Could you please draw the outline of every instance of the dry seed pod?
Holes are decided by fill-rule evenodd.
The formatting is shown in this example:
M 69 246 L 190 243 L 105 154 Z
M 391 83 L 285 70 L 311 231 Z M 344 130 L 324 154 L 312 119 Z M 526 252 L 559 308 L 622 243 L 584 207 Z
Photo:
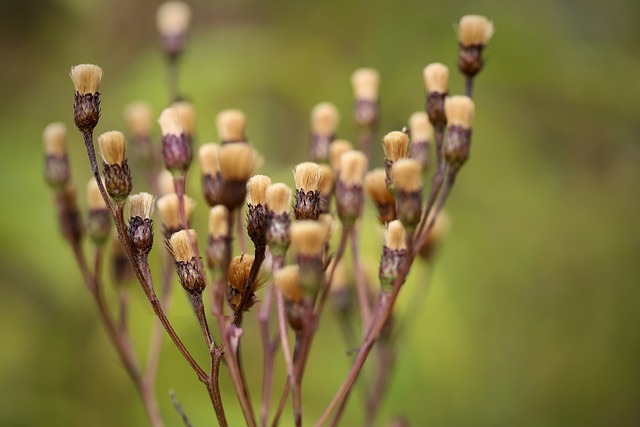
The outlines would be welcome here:
M 104 133 L 99 136 L 98 141 L 103 161 L 105 187 L 107 191 L 116 203 L 122 205 L 132 190 L 132 181 L 131 174 L 125 154 L 126 141 L 124 135 L 118 131 L 110 131 Z
M 182 222 L 180 218 L 179 207 L 179 201 L 178 196 L 173 192 L 161 197 L 157 200 L 158 213 L 160 217 L 164 232 L 165 238 L 169 238 L 174 233 L 183 229 Z M 184 211 L 188 222 L 195 207 L 195 201 L 191 197 L 184 195 Z
M 431 142 L 433 139 L 434 132 L 433 127 L 429 121 L 427 114 L 424 112 L 417 112 L 412 114 L 409 120 L 409 125 L 411 138 L 411 142 L 409 152 L 409 157 L 418 160 L 422 167 L 423 173 L 428 170 L 430 163 L 430 158 Z
M 291 205 L 292 191 L 286 184 L 281 183 L 277 183 L 269 186 L 266 191 L 266 239 L 273 256 L 284 256 L 290 242 L 289 234 L 290 220 L 289 210 Z
M 267 215 L 266 208 L 266 190 L 271 184 L 270 178 L 264 175 L 255 175 L 248 180 L 247 185 L 247 230 L 248 234 L 256 248 L 265 248 L 267 243 L 266 234 L 266 219 Z
M 354 72 L 351 79 L 354 92 L 355 102 L 355 121 L 358 126 L 369 128 L 375 127 L 379 120 L 378 94 L 378 90 L 380 82 L 380 78 L 379 74 L 375 69 L 369 68 L 361 68 Z
M 388 293 L 392 291 L 392 287 L 398 275 L 407 252 L 405 228 L 400 220 L 395 220 L 388 223 L 385 235 L 385 242 L 379 268 L 379 277 L 382 291 Z
M 151 249 L 153 244 L 153 223 L 151 216 L 153 212 L 155 199 L 153 195 L 145 192 L 129 196 L 130 217 L 128 231 L 128 236 L 132 246 L 137 255 L 147 256 Z
M 366 156 L 361 152 L 354 150 L 342 154 L 340 173 L 335 191 L 337 212 L 340 218 L 345 227 L 352 226 L 355 222 L 362 214 L 364 203 L 364 193 L 363 186 L 368 164 Z
M 192 156 L 191 149 L 185 137 L 182 122 L 178 112 L 174 107 L 169 107 L 162 112 L 158 120 L 162 134 L 162 154 L 166 168 L 175 174 L 178 173 L 185 173 L 189 168 Z
M 454 96 L 446 98 L 445 105 L 445 109 L 449 125 L 444 146 L 444 155 L 451 169 L 455 173 L 468 160 L 471 141 L 471 124 L 474 114 L 474 103 L 469 97 L 463 96 Z
M 207 262 L 210 269 L 222 267 L 228 265 L 230 258 L 230 248 L 229 225 L 228 219 L 229 215 L 227 208 L 222 205 L 218 205 L 210 209 L 209 220 L 209 239 L 207 249 Z
M 70 171 L 66 147 L 67 132 L 66 127 L 63 123 L 50 123 L 44 130 L 43 135 L 43 139 L 45 155 L 45 179 L 50 186 L 55 189 L 62 189 L 70 180 Z
M 391 170 L 391 177 L 395 189 L 397 218 L 401 221 L 408 232 L 413 232 L 420 220 L 422 205 L 422 183 L 421 170 L 419 162 L 413 159 L 402 159 L 395 162 Z
M 222 184 L 220 192 L 220 203 L 224 205 L 231 211 L 243 204 L 246 194 L 246 183 L 261 163 L 261 158 L 257 153 L 249 144 L 243 143 L 228 143 L 221 146 L 218 152 Z
M 235 313 L 239 308 L 246 285 L 250 277 L 250 273 L 254 262 L 254 257 L 250 255 L 241 255 L 233 258 L 229 266 L 228 278 L 229 284 L 227 288 L 227 302 Z M 250 294 L 244 307 L 244 311 L 248 311 L 256 302 L 255 292 L 262 287 L 265 282 L 264 274 L 259 273 L 253 283 L 251 283 Z
M 197 248 L 197 235 L 194 229 L 182 230 L 175 233 L 168 239 L 167 245 L 176 262 L 176 267 L 179 279 L 184 289 L 190 294 L 201 294 L 205 288 L 204 272 L 201 270 L 200 263 L 194 250 L 194 244 Z
M 103 70 L 98 66 L 91 64 L 81 64 L 71 68 L 70 76 L 74 85 L 75 92 L 74 101 L 74 122 L 79 131 L 86 135 L 90 134 L 98 123 L 100 114 L 100 107 L 99 88 L 103 74 Z
M 185 3 L 181 1 L 167 1 L 159 6 L 156 13 L 156 25 L 161 37 L 162 48 L 171 60 L 175 60 L 183 50 L 186 39 L 186 35 L 191 19 L 191 8 Z
M 323 256 L 325 246 L 327 242 L 327 233 L 326 226 L 317 221 L 303 220 L 292 224 L 290 229 L 291 245 L 294 251 L 297 255 L 298 264 L 300 267 L 300 281 L 305 294 L 312 298 L 316 295 L 322 284 L 324 276 Z
M 219 136 L 221 143 L 223 144 L 235 142 L 247 142 L 246 133 L 246 116 L 242 111 L 235 109 L 228 109 L 220 112 L 216 118 L 216 123 Z
M 493 23 L 483 16 L 475 15 L 466 15 L 461 18 L 458 27 L 459 52 L 458 63 L 458 69 L 468 78 L 473 78 L 477 73 L 481 71 L 484 65 L 484 61 L 482 54 L 484 48 L 493 35 L 494 31 Z
M 444 100 L 448 93 L 448 84 L 449 72 L 447 67 L 440 63 L 431 63 L 424 70 L 424 77 L 427 95 L 425 109 L 428 115 L 429 120 L 436 130 L 446 125 L 446 116 L 444 110 Z
M 327 102 L 317 104 L 312 110 L 311 115 L 311 126 L 312 130 L 311 135 L 311 159 L 315 161 L 326 161 L 329 156 L 329 148 L 331 143 L 334 139 L 340 116 L 338 111 L 334 104 Z
M 296 191 L 295 195 L 294 214 L 296 220 L 316 220 L 320 213 L 320 195 L 319 190 L 322 173 L 320 167 L 315 163 L 309 162 L 305 162 L 297 165 L 294 169 L 294 176 Z

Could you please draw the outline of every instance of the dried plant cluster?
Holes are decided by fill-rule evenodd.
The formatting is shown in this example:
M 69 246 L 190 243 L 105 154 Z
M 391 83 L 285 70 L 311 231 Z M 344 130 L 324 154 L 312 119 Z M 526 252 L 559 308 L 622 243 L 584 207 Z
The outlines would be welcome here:
M 353 323 L 359 323 L 360 340 L 348 344 L 357 350 L 350 372 L 315 425 L 337 424 L 358 375 L 376 343 L 379 351 L 370 374 L 372 387 L 367 390 L 365 423 L 373 426 L 398 347 L 397 336 L 404 323 L 393 307 L 414 262 L 431 262 L 434 249 L 448 226 L 443 208 L 459 171 L 469 157 L 474 109 L 471 94 L 474 78 L 484 65 L 482 51 L 494 32 L 492 23 L 482 16 L 465 16 L 459 22 L 459 69 L 466 78 L 465 95 L 449 96 L 448 67 L 436 62 L 424 68 L 426 94 L 425 111 L 412 114 L 405 129 L 389 131 L 382 139 L 385 156 L 383 163 L 371 158 L 369 151 L 380 121 L 378 94 L 381 76 L 372 68 L 357 69 L 351 77 L 354 93 L 354 122 L 359 131 L 358 144 L 337 138 L 336 131 L 341 115 L 335 105 L 321 101 L 311 111 L 310 160 L 293 167 L 293 187 L 256 173 L 264 161 L 246 138 L 246 114 L 236 109 L 221 111 L 216 118 L 219 142 L 196 145 L 194 132 L 196 115 L 192 104 L 180 98 L 177 88 L 177 62 L 185 46 L 191 11 L 184 3 L 171 1 L 158 8 L 157 23 L 170 75 L 171 104 L 159 114 L 160 144 L 153 143 L 151 107 L 143 102 L 133 102 L 124 110 L 135 164 L 148 170 L 150 192 L 134 193 L 125 134 L 117 131 L 104 132 L 97 139 L 102 159 L 101 169 L 94 149 L 94 130 L 99 121 L 102 68 L 84 63 L 70 69 L 74 88 L 74 121 L 83 138 L 94 177 L 88 185 L 88 216 L 83 222 L 69 170 L 64 123 L 52 123 L 44 130 L 45 178 L 55 194 L 61 229 L 70 246 L 111 341 L 137 389 L 152 426 L 163 426 L 153 387 L 158 366 L 161 340 L 165 331 L 208 392 L 219 424 L 227 426 L 225 407 L 237 399 L 248 426 L 279 424 L 286 400 L 291 399 L 295 426 L 303 425 L 303 375 L 324 308 L 328 301 L 340 318 L 346 335 Z M 206 368 L 197 363 L 172 326 L 166 311 L 173 279 L 172 264 L 191 303 L 211 359 Z M 127 323 L 129 281 L 135 276 L 157 317 L 146 368 L 143 372 L 132 346 Z M 368 282 L 359 251 L 360 218 L 368 214 L 364 197 L 371 199 L 385 236 L 380 252 L 379 285 Z M 263 344 L 263 387 L 259 414 L 255 410 L 244 374 L 242 352 L 242 328 L 260 328 Z M 185 194 L 185 182 L 197 147 L 203 198 L 210 209 L 208 235 L 199 234 L 189 226 L 196 202 Z M 110 276 L 118 295 L 119 321 L 114 321 L 110 299 L 105 298 L 101 267 L 106 247 L 110 245 Z M 150 271 L 148 257 L 154 246 L 154 210 L 155 206 L 166 250 L 161 247 L 166 266 L 160 273 Z M 277 407 L 272 395 L 275 355 L 283 354 L 288 377 Z M 218 383 L 221 369 L 229 374 L 237 395 L 221 395 Z M 88 266 L 83 241 L 85 233 L 93 240 L 94 266 Z M 257 325 L 243 322 L 244 313 L 255 306 Z M 342 260 L 346 251 L 351 251 L 350 267 Z M 174 399 L 174 405 L 186 421 L 187 416 Z M 341 229 L 337 246 L 331 237 Z M 254 249 L 246 249 L 245 232 Z M 211 320 L 218 326 L 215 334 L 209 326 Z M 207 246 L 202 255 L 197 243 Z M 289 343 L 290 329 L 295 342 Z

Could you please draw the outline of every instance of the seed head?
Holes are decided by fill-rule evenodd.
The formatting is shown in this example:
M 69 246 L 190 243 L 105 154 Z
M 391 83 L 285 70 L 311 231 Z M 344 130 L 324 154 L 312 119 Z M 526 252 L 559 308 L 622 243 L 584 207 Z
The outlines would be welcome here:
M 104 133 L 99 136 L 98 141 L 102 158 L 107 165 L 115 165 L 113 164 L 121 165 L 125 159 L 125 153 L 126 143 L 124 135 L 118 131 L 110 131 Z
M 472 120 L 474 115 L 474 104 L 470 97 L 464 96 L 452 96 L 445 99 L 445 110 L 449 127 L 450 126 L 458 126 L 465 129 L 470 129 Z
M 218 153 L 219 153 L 220 146 L 214 143 L 208 143 L 202 145 L 199 150 L 199 158 L 201 171 L 202 175 L 209 175 L 215 177 L 220 169 Z
M 322 177 L 321 169 L 318 164 L 311 162 L 305 162 L 297 165 L 294 169 L 294 180 L 296 189 L 306 192 L 313 191 L 318 191 Z
M 289 265 L 273 272 L 273 278 L 275 286 L 283 291 L 283 293 L 286 299 L 298 303 L 302 302 L 303 294 L 300 282 L 300 273 L 298 265 Z
M 424 112 L 416 112 L 411 115 L 409 121 L 409 125 L 411 136 L 412 142 L 425 142 L 432 141 L 434 132 L 433 127 L 429 121 L 427 114 Z
M 386 183 L 386 171 L 382 168 L 376 168 L 367 173 L 365 177 L 364 186 L 365 193 L 376 205 L 382 205 L 393 204 L 394 200 L 393 196 L 388 189 Z
M 246 197 L 247 203 L 253 206 L 257 206 L 259 205 L 266 206 L 266 193 L 267 189 L 271 184 L 271 180 L 268 176 L 262 175 L 256 175 L 247 180 L 247 193 Z
M 394 163 L 391 169 L 391 178 L 395 187 L 397 189 L 407 193 L 419 192 L 422 188 L 421 167 L 418 161 L 414 159 L 401 159 Z
M 258 153 L 249 145 L 244 143 L 232 143 L 221 146 L 218 152 L 219 157 L 220 169 L 223 179 L 237 181 L 246 181 L 252 175 L 262 162 L 262 160 Z
M 157 181 L 159 196 L 163 196 L 168 194 L 175 193 L 175 190 L 173 174 L 169 171 L 165 169 L 158 174 Z
M 230 263 L 228 273 L 229 286 L 227 289 L 227 300 L 234 311 L 238 310 L 247 282 L 250 278 L 250 274 L 254 261 L 254 257 L 249 255 L 241 255 L 233 258 Z M 248 300 L 249 302 L 245 308 L 248 309 L 255 303 L 255 295 L 252 294 L 259 289 L 265 282 L 265 274 L 259 273 L 253 283 L 250 290 L 251 294 Z
M 182 223 L 180 219 L 179 208 L 179 203 L 178 196 L 174 193 L 169 193 L 159 198 L 157 201 L 158 212 L 163 226 L 167 231 L 172 232 L 182 229 Z M 195 202 L 192 198 L 185 195 L 184 198 L 184 203 L 185 217 L 189 220 L 195 206 Z
M 196 113 L 193 104 L 187 101 L 179 101 L 172 104 L 172 108 L 176 110 L 179 118 L 182 125 L 183 132 L 187 135 L 193 135 L 195 130 L 196 124 Z
M 209 218 L 209 235 L 214 238 L 228 237 L 229 233 L 228 218 L 229 213 L 226 207 L 222 205 L 218 205 L 210 209 Z
M 136 136 L 147 136 L 151 133 L 152 123 L 152 112 L 151 107 L 147 102 L 141 101 L 135 101 L 126 106 L 124 112 L 124 118 L 131 133 Z
M 392 131 L 385 136 L 383 140 L 383 146 L 386 159 L 393 162 L 400 159 L 408 157 L 409 147 L 409 137 L 405 132 L 397 131 Z
M 360 100 L 377 101 L 378 97 L 378 92 L 380 80 L 380 76 L 378 71 L 372 68 L 359 68 L 352 74 L 351 81 L 355 98 Z
M 51 156 L 62 157 L 66 155 L 66 144 L 67 130 L 65 124 L 57 122 L 58 123 L 52 123 L 45 127 L 43 134 L 43 139 L 45 154 Z
M 245 132 L 246 130 L 246 116 L 242 111 L 235 109 L 228 109 L 220 112 L 216 118 L 216 122 L 219 136 L 222 143 L 235 142 L 241 142 L 246 140 Z
M 107 210 L 107 205 L 104 200 L 100 191 L 97 183 L 95 179 L 90 179 L 87 185 L 87 204 L 90 211 L 95 210 Z
M 316 105 L 311 112 L 311 121 L 312 133 L 324 136 L 332 136 L 336 131 L 340 118 L 339 112 L 334 104 L 329 102 L 323 102 Z
M 326 226 L 317 221 L 303 220 L 292 224 L 290 230 L 291 240 L 291 244 L 294 250 L 300 255 L 312 257 L 320 257 L 323 252 L 327 237 L 327 231 Z
M 465 15 L 460 20 L 457 30 L 459 43 L 464 46 L 471 46 L 486 45 L 490 40 L 494 33 L 494 27 L 493 22 L 489 21 L 485 16 L 475 15 Z
M 334 140 L 330 147 L 330 162 L 333 169 L 337 172 L 340 170 L 340 159 L 343 154 L 348 151 L 353 150 L 353 145 L 349 141 L 343 140 Z
M 392 250 L 401 250 L 406 249 L 406 236 L 405 229 L 401 221 L 395 220 L 388 223 L 387 228 L 385 234 L 385 246 Z
M 94 94 L 98 92 L 103 74 L 103 70 L 99 66 L 91 64 L 81 64 L 71 68 L 70 75 L 76 92 L 81 95 Z
M 437 93 L 444 94 L 448 93 L 448 84 L 449 74 L 448 67 L 440 63 L 434 63 L 427 65 L 424 69 L 423 74 L 426 90 L 429 93 Z
M 154 209 L 155 196 L 145 192 L 140 193 L 129 196 L 129 203 L 130 217 L 139 217 L 143 219 L 150 219 Z
M 277 183 L 268 186 L 265 193 L 267 210 L 276 214 L 281 215 L 289 212 L 291 205 L 292 191 L 285 183 Z
M 163 110 L 158 120 L 161 130 L 163 136 L 169 135 L 180 136 L 184 131 L 182 123 L 177 108 L 170 107 Z
M 170 37 L 183 35 L 188 29 L 191 19 L 191 9 L 186 3 L 179 1 L 167 1 L 159 6 L 156 13 L 156 23 L 159 33 L 163 36 Z
M 367 157 L 362 152 L 355 150 L 347 151 L 341 156 L 339 181 L 340 181 L 349 186 L 362 186 L 363 184 L 368 165 Z

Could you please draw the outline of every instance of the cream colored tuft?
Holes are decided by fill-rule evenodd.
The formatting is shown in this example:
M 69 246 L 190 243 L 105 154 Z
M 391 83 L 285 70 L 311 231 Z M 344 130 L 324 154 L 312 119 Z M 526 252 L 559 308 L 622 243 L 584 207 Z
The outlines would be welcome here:
M 347 140 L 340 139 L 332 142 L 330 146 L 330 162 L 332 167 L 334 171 L 338 172 L 340 168 L 340 158 L 345 152 L 353 150 L 353 145 Z
M 409 137 L 406 133 L 399 131 L 392 131 L 383 137 L 383 147 L 386 159 L 393 162 L 400 159 L 408 157 L 409 151 Z
M 340 118 L 339 112 L 334 104 L 329 102 L 323 102 L 316 105 L 311 112 L 311 122 L 312 132 L 315 134 L 328 137 L 333 135 L 336 131 Z
M 378 92 L 380 81 L 380 76 L 378 71 L 372 68 L 359 68 L 352 74 L 351 81 L 355 98 L 370 101 L 377 101 L 378 97 Z
M 367 196 L 375 203 L 381 205 L 389 204 L 394 202 L 393 195 L 388 191 L 386 180 L 386 171 L 382 168 L 377 168 L 367 173 L 364 183 L 364 189 Z
M 471 123 L 474 116 L 474 102 L 468 96 L 454 96 L 445 98 L 445 113 L 447 117 L 448 126 L 459 126 L 468 130 L 471 126 Z
M 183 129 L 182 122 L 178 113 L 177 109 L 170 107 L 163 110 L 158 120 L 161 130 L 162 136 L 169 135 L 174 135 L 179 136 L 183 133 Z
M 63 157 L 66 153 L 66 147 L 67 129 L 65 123 L 55 122 L 45 127 L 43 134 L 43 139 L 45 154 L 59 157 Z
M 413 192 L 420 191 L 422 187 L 421 166 L 417 160 L 413 159 L 401 159 L 394 163 L 391 169 L 391 178 L 393 183 L 397 189 L 406 192 Z
M 411 115 L 409 121 L 409 125 L 411 137 L 412 142 L 428 142 L 433 140 L 434 131 L 433 127 L 429 121 L 427 114 L 424 112 L 416 112 Z
M 151 107 L 147 102 L 141 101 L 136 101 L 126 105 L 124 112 L 124 117 L 130 132 L 136 136 L 150 136 L 152 125 L 152 112 Z
M 341 162 L 339 180 L 340 181 L 350 186 L 362 186 L 368 166 L 368 161 L 365 154 L 356 150 L 352 150 L 344 153 L 341 157 Z
M 271 185 L 271 180 L 268 176 L 264 175 L 255 175 L 250 178 L 247 182 L 246 201 L 253 206 L 261 205 L 264 206 L 266 205 L 266 192 L 267 188 Z
M 268 210 L 280 215 L 289 212 L 291 207 L 292 191 L 285 183 L 276 183 L 269 186 L 266 191 L 266 205 Z
M 130 217 L 139 217 L 144 219 L 151 218 L 154 208 L 155 201 L 155 197 L 147 192 L 142 192 L 137 194 L 129 196 L 129 205 Z
M 166 229 L 176 229 L 182 227 L 179 211 L 179 203 L 178 196 L 174 193 L 170 193 L 160 197 L 157 201 L 157 207 L 161 222 Z M 191 197 L 184 195 L 184 202 L 185 216 L 188 222 L 195 206 L 195 201 Z
M 167 37 L 183 35 L 188 29 L 191 19 L 192 11 L 188 4 L 180 1 L 167 1 L 159 6 L 156 13 L 156 25 L 160 34 Z
M 459 42 L 464 46 L 486 45 L 490 40 L 494 33 L 494 27 L 493 22 L 489 21 L 485 16 L 475 15 L 466 15 L 461 18 L 457 29 Z
M 196 110 L 193 105 L 193 104 L 187 101 L 181 101 L 179 102 L 175 102 L 171 105 L 178 113 L 178 117 L 180 117 L 180 123 L 182 123 L 182 129 L 186 135 L 193 135 L 196 128 Z
M 124 135 L 118 131 L 111 131 L 103 133 L 99 136 L 98 141 L 102 157 L 105 163 L 109 165 L 117 164 L 121 165 L 125 158 L 126 143 Z
M 306 193 L 310 191 L 318 191 L 322 177 L 322 173 L 318 164 L 311 162 L 304 162 L 297 165 L 294 169 L 294 176 L 295 188 L 303 191 Z
M 319 186 L 319 191 L 321 195 L 326 197 L 332 193 L 334 188 L 335 180 L 335 174 L 333 170 L 330 165 L 324 164 L 320 164 L 321 174 L 321 178 Z
M 96 180 L 92 178 L 89 181 L 87 185 L 87 203 L 89 210 L 102 210 L 107 209 L 107 205 L 104 200 L 101 193 Z
M 218 152 L 220 168 L 223 179 L 239 181 L 245 181 L 249 179 L 258 168 L 262 162 L 260 155 L 247 143 L 229 143 L 221 146 Z
M 307 256 L 321 256 L 323 252 L 327 237 L 327 226 L 317 221 L 303 220 L 291 224 L 290 233 L 291 241 L 291 245 L 294 251 L 300 255 Z
M 234 257 L 229 264 L 228 277 L 229 285 L 238 291 L 243 292 L 245 288 L 246 283 L 249 279 L 252 266 L 254 262 L 254 256 L 243 254 L 244 255 Z M 254 292 L 264 284 L 265 280 L 265 276 L 261 268 L 254 282 L 253 282 L 251 291 Z
M 173 174 L 169 171 L 165 169 L 158 174 L 157 180 L 157 184 L 159 195 L 162 196 L 173 193 L 175 193 L 175 187 Z
M 91 64 L 81 64 L 71 68 L 70 76 L 74 85 L 75 91 L 82 95 L 98 93 L 103 74 L 103 70 L 99 66 Z
M 229 229 L 228 218 L 229 214 L 228 209 L 222 205 L 218 205 L 210 209 L 209 218 L 209 235 L 214 238 L 227 237 L 229 234 Z
M 206 143 L 201 146 L 199 150 L 199 160 L 201 172 L 202 175 L 210 175 L 215 177 L 217 173 L 220 169 L 219 160 L 219 152 L 220 146 L 214 143 Z
M 288 265 L 273 273 L 273 278 L 275 286 L 282 291 L 286 299 L 298 303 L 302 301 L 303 295 L 299 277 L 299 265 Z
M 196 230 L 190 229 L 188 230 L 182 230 L 172 234 L 168 242 L 168 246 L 175 260 L 179 262 L 188 262 L 197 256 L 196 255 L 193 250 L 192 242 L 197 243 L 197 235 Z
M 442 94 L 446 94 L 448 91 L 449 72 L 448 67 L 441 63 L 434 63 L 427 65 L 424 69 L 423 74 L 426 91 L 430 93 L 434 92 Z
M 219 113 L 216 118 L 216 123 L 219 136 L 222 142 L 234 142 L 245 141 L 246 137 L 246 115 L 241 110 L 235 109 L 226 109 Z
M 406 235 L 404 226 L 400 220 L 394 220 L 388 223 L 385 234 L 385 246 L 392 250 L 401 250 L 406 249 Z

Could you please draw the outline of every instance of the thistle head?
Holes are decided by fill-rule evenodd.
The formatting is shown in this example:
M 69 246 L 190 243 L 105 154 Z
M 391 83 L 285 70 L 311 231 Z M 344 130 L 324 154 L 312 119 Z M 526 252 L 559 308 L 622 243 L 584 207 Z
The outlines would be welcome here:
M 219 136 L 222 143 L 238 142 L 242 142 L 246 141 L 246 115 L 241 110 L 235 109 L 226 109 L 219 113 L 216 118 L 216 123 Z
M 103 70 L 99 66 L 91 64 L 82 64 L 71 67 L 70 76 L 74 86 L 75 92 L 82 96 L 87 95 L 92 95 L 98 93 L 103 74 Z

